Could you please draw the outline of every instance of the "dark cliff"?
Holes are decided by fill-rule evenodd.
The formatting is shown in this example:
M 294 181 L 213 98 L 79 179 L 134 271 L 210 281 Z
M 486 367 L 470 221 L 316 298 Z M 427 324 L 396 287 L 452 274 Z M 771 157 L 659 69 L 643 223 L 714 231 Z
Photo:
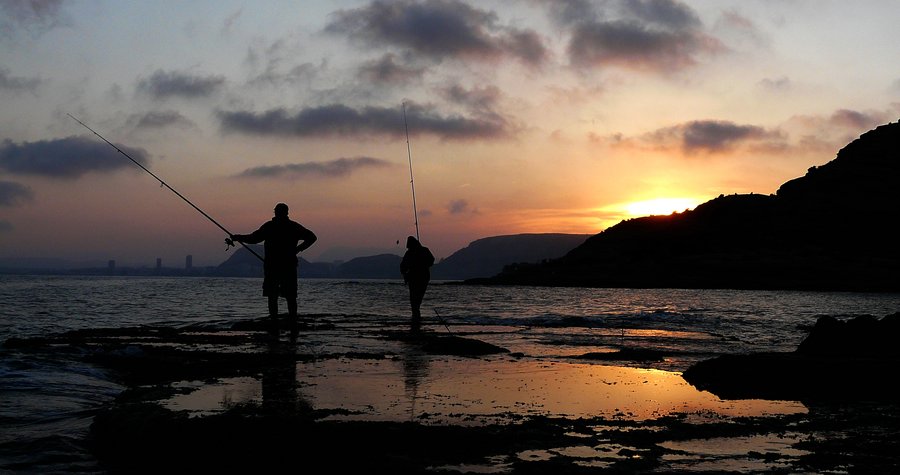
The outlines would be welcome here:
M 891 123 L 867 132 L 841 150 L 832 162 L 810 169 L 805 176 L 784 183 L 774 195 L 722 195 L 690 211 L 664 216 L 651 216 L 624 221 L 592 237 L 563 257 L 542 264 L 509 266 L 494 278 L 481 282 L 507 284 L 612 287 L 654 287 L 900 291 L 900 257 L 895 222 L 900 214 L 900 123 Z

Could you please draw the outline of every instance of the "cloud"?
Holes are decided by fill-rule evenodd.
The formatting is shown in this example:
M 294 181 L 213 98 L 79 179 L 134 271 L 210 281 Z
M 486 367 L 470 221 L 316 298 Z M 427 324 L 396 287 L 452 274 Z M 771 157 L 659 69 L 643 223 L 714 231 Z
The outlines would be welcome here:
M 36 92 L 38 88 L 41 84 L 42 80 L 38 78 L 29 78 L 12 76 L 8 68 L 0 66 L 0 93 L 7 91 L 14 93 L 28 92 L 32 93 Z
M 176 111 L 169 110 L 165 111 L 154 111 L 143 113 L 130 115 L 126 122 L 129 126 L 142 129 L 158 129 L 171 126 L 190 127 L 195 126 L 194 122 L 184 116 Z
M 691 30 L 700 27 L 701 23 L 697 15 L 686 5 L 677 1 L 671 0 L 630 0 L 623 3 L 624 9 L 632 14 L 637 19 L 653 24 L 657 24 L 666 28 L 677 30 Z
M 570 64 L 578 68 L 585 69 L 614 66 L 637 70 L 663 73 L 677 71 L 697 64 L 702 55 L 715 53 L 724 49 L 720 41 L 705 33 L 698 15 L 686 4 L 673 0 L 626 0 L 599 2 L 591 2 L 580 0 L 544 0 L 538 2 L 545 6 L 556 23 L 571 33 L 567 47 Z
M 586 24 L 577 26 L 574 31 L 568 47 L 568 52 L 571 63 L 577 67 L 586 68 L 614 65 L 631 69 L 664 72 L 676 71 L 697 64 L 697 54 L 716 51 L 719 46 L 717 40 L 693 31 L 670 31 L 653 29 L 635 22 L 613 21 Z
M 148 78 L 139 79 L 137 90 L 157 99 L 162 99 L 170 97 L 197 98 L 209 97 L 222 88 L 226 82 L 224 76 L 197 76 L 175 71 L 168 71 L 157 70 Z
M 299 84 L 310 83 L 322 69 L 326 67 L 328 63 L 327 59 L 323 59 L 320 65 L 309 63 L 295 64 L 296 58 L 303 56 L 303 46 L 301 41 L 291 35 L 270 42 L 249 45 L 244 63 L 252 72 L 252 76 L 247 83 L 252 86 L 262 85 L 283 86 L 294 86 Z
M 900 113 L 900 104 L 895 104 L 884 110 L 870 110 L 862 111 L 846 109 L 839 109 L 828 115 L 800 115 L 792 117 L 784 123 L 783 128 L 791 130 L 793 134 L 803 138 L 798 145 L 808 150 L 818 150 L 824 152 L 834 152 L 856 138 L 861 134 L 880 125 L 894 121 Z
M 357 157 L 353 158 L 341 158 L 326 162 L 310 162 L 280 165 L 255 167 L 246 170 L 235 176 L 242 178 L 289 178 L 294 179 L 307 176 L 331 178 L 335 178 L 347 176 L 356 171 L 367 168 L 387 168 L 396 166 L 390 162 L 382 159 L 368 157 Z
M 305 108 L 293 114 L 282 108 L 274 109 L 260 113 L 245 111 L 218 112 L 218 117 L 225 132 L 240 132 L 249 134 L 304 137 L 384 135 L 401 138 L 405 132 L 401 109 L 370 106 L 358 109 L 339 104 L 325 106 Z M 406 111 L 410 135 L 432 134 L 445 139 L 461 140 L 472 139 L 503 138 L 511 135 L 506 122 L 501 120 L 466 117 L 455 115 L 443 116 L 429 107 L 408 103 Z
M 761 127 L 752 125 L 743 125 L 728 121 L 712 120 L 699 120 L 661 129 L 651 134 L 651 140 L 661 144 L 676 142 L 685 153 L 695 153 L 699 152 L 716 153 L 728 152 L 741 143 L 779 140 L 783 138 L 780 133 L 768 131 Z
M 790 156 L 814 153 L 833 153 L 863 133 L 878 126 L 895 120 L 900 110 L 900 104 L 895 104 L 884 110 L 873 110 L 861 111 L 846 109 L 839 109 L 827 115 L 803 115 L 793 116 L 772 128 L 720 120 L 704 120 L 692 121 L 661 128 L 638 136 L 628 137 L 618 134 L 601 137 L 592 134 L 589 138 L 595 144 L 627 149 L 647 150 L 670 153 L 715 155 L 736 152 Z
M 374 83 L 403 85 L 421 79 L 424 75 L 425 69 L 406 66 L 396 62 L 396 55 L 388 53 L 382 56 L 380 59 L 366 63 L 360 67 L 359 72 L 361 78 Z
M 22 203 L 32 200 L 34 196 L 32 190 L 28 187 L 19 183 L 1 180 L 0 181 L 0 206 L 16 206 Z
M 784 151 L 788 147 L 786 135 L 778 129 L 768 130 L 760 126 L 743 124 L 722 120 L 697 120 L 662 128 L 636 137 L 627 137 L 620 134 L 614 134 L 606 137 L 590 136 L 592 142 L 620 148 L 646 149 L 664 152 L 679 152 L 686 155 L 699 154 L 721 154 L 731 152 L 742 147 L 746 147 L 758 151 L 771 153 Z
M 788 92 L 792 87 L 791 80 L 785 76 L 775 78 L 764 78 L 757 84 L 763 89 L 770 92 Z
M 495 86 L 488 86 L 481 88 L 466 89 L 460 85 L 456 84 L 448 87 L 442 91 L 445 98 L 455 104 L 461 105 L 474 112 L 490 116 L 495 115 L 495 108 L 501 97 L 501 92 L 499 88 Z
M 333 14 L 333 21 L 326 26 L 325 31 L 334 34 L 343 34 L 367 46 L 392 46 L 404 48 L 433 59 L 440 60 L 447 58 L 486 60 L 502 59 L 508 56 L 534 66 L 540 65 L 549 55 L 539 36 L 532 31 L 505 28 L 497 25 L 497 17 L 495 13 L 479 9 L 458 0 L 427 0 L 420 2 L 411 0 L 389 1 L 376 0 L 364 7 L 350 10 L 339 10 Z
M 14 228 L 12 224 L 8 221 L 0 219 L 0 233 L 12 231 Z
M 534 0 L 535 3 L 542 4 L 549 10 L 551 18 L 559 25 L 564 27 L 583 22 L 593 22 L 597 20 L 599 15 L 596 5 L 588 0 Z
M 63 23 L 62 16 L 62 8 L 63 0 L 5 0 L 0 2 L 0 35 L 6 36 L 18 29 L 24 29 L 35 35 L 41 34 Z
M 109 172 L 135 166 L 107 144 L 88 137 L 71 136 L 66 138 L 16 144 L 9 140 L 4 140 L 0 145 L 0 169 L 14 174 L 43 176 L 55 178 L 74 179 L 91 172 Z M 142 165 L 148 163 L 148 154 L 144 149 L 116 145 Z
M 469 204 L 466 200 L 462 199 L 457 199 L 452 201 L 447 205 L 447 209 L 450 214 L 462 214 L 469 211 Z
M 836 126 L 852 129 L 860 129 L 867 130 L 882 124 L 887 120 L 890 120 L 888 115 L 875 112 L 863 112 L 846 109 L 839 109 L 832 114 L 829 118 L 829 122 Z

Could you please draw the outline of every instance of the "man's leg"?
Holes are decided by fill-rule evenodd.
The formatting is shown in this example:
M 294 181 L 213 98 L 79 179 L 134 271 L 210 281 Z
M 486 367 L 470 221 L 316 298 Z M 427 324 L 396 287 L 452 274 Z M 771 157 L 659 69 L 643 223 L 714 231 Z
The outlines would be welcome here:
M 271 325 L 269 331 L 277 335 L 278 331 L 278 297 L 277 292 L 273 294 L 268 295 L 268 305 L 270 320 L 271 320 L 270 325 Z
M 424 298 L 425 288 L 420 282 L 411 282 L 409 286 L 411 309 L 412 313 L 411 326 L 414 331 L 419 329 L 421 325 L 421 314 L 420 307 Z
M 297 312 L 297 302 L 296 297 L 286 297 L 289 316 L 289 324 L 290 328 L 291 338 L 296 338 L 299 332 L 299 324 Z

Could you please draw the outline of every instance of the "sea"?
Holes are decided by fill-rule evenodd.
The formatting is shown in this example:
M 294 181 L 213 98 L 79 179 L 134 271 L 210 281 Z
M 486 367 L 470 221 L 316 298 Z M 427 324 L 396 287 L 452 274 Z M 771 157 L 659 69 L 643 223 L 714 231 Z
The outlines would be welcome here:
M 85 442 L 94 415 L 124 390 L 102 369 L 67 357 L 15 350 L 4 344 L 11 338 L 28 338 L 59 334 L 70 330 L 146 326 L 184 327 L 198 324 L 227 327 L 235 321 L 264 317 L 267 304 L 261 294 L 261 279 L 212 277 L 105 277 L 0 275 L 0 473 L 103 473 Z M 761 351 L 790 351 L 796 348 L 819 317 L 827 315 L 842 318 L 864 315 L 880 317 L 900 311 L 900 294 L 788 291 L 568 288 L 462 285 L 452 282 L 432 282 L 423 305 L 426 324 L 437 330 L 482 325 L 524 330 L 505 333 L 510 344 L 544 358 L 561 358 L 601 336 L 626 346 L 660 350 L 675 356 L 657 364 L 658 369 L 680 373 L 695 361 L 721 354 Z M 400 323 L 409 315 L 408 292 L 400 280 L 299 280 L 299 313 L 338 325 L 351 321 L 356 329 Z

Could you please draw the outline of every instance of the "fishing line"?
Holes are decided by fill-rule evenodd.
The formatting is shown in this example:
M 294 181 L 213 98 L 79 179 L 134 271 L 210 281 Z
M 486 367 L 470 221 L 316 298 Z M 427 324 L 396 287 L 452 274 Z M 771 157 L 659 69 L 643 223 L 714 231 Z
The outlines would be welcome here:
M 150 175 L 159 182 L 161 187 L 166 187 L 176 195 L 205 217 L 229 236 L 226 240 L 227 246 L 234 246 L 233 241 L 230 239 L 231 233 L 213 218 L 169 185 L 163 180 L 125 152 L 102 136 L 90 127 L 72 115 L 67 113 L 68 116 L 90 131 L 132 162 Z M 240 242 L 242 246 L 262 261 L 265 259 L 244 243 Z

